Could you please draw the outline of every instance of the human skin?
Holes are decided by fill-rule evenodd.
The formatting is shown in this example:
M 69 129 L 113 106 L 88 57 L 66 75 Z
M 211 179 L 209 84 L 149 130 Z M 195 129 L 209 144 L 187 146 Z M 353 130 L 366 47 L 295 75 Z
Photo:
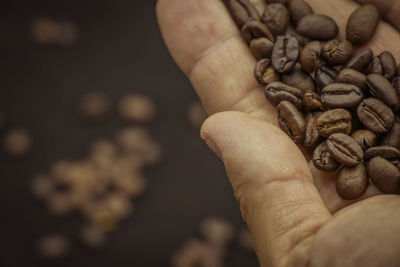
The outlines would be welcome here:
M 181 69 L 188 77 L 210 116 L 201 128 L 201 136 L 207 144 L 223 162 L 244 219 L 250 229 L 260 264 L 264 267 L 277 266 L 400 266 L 400 211 L 400 195 L 383 195 L 371 184 L 362 198 L 352 201 L 345 201 L 337 195 L 335 187 L 335 174 L 327 174 L 316 170 L 310 162 L 310 155 L 301 151 L 277 126 L 276 111 L 265 99 L 263 91 L 251 75 L 256 62 L 221 0 L 159 0 L 157 4 L 157 16 L 164 39 L 171 54 Z M 373 2 L 380 7 L 384 17 L 392 23 L 381 22 L 373 38 L 366 46 L 371 47 L 375 54 L 388 49 L 400 60 L 400 34 L 392 25 L 400 29 L 400 1 L 359 0 L 363 2 Z M 334 18 L 340 27 L 340 37 L 344 38 L 346 21 L 351 13 L 360 4 L 349 0 L 308 0 L 315 12 L 325 14 Z M 264 0 L 251 0 L 261 12 L 265 6 Z

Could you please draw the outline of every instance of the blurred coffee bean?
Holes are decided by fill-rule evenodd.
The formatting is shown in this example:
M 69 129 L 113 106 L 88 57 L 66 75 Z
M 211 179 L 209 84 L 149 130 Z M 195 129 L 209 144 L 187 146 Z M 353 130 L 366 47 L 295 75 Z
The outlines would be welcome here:
M 297 63 L 294 68 L 290 73 L 284 74 L 282 76 L 282 82 L 286 84 L 297 88 L 301 90 L 303 93 L 307 91 L 315 91 L 315 85 L 313 80 L 310 74 L 304 72 L 300 64 L 301 63 Z
M 268 4 L 263 14 L 261 19 L 262 21 L 268 28 L 272 33 L 275 36 L 284 34 L 289 24 L 289 13 L 287 9 L 284 5 L 277 3 L 273 3 L 275 4 Z
M 294 68 L 297 62 L 299 57 L 300 49 L 299 44 L 296 38 L 292 37 L 278 36 L 274 45 L 272 53 L 271 61 L 274 68 L 278 73 L 287 73 L 291 72 Z
M 306 1 L 302 0 L 290 0 L 288 4 L 288 8 L 290 15 L 291 19 L 296 23 L 302 18 L 305 16 L 310 15 L 314 13 L 312 8 Z
M 297 32 L 304 36 L 308 37 L 315 40 L 329 40 L 334 38 L 338 35 L 339 29 L 338 25 L 336 23 L 332 18 L 325 15 L 317 14 L 314 14 L 305 16 L 298 21 L 297 28 Z
M 250 21 L 243 26 L 241 30 L 241 34 L 244 39 L 249 43 L 253 40 L 255 39 L 262 38 L 266 38 L 273 42 L 276 40 L 266 25 L 259 21 Z
M 86 119 L 93 121 L 99 121 L 106 118 L 109 115 L 111 107 L 111 102 L 109 98 L 105 95 L 101 93 L 91 93 L 81 97 L 78 108 L 81 115 Z
M 314 79 L 317 86 L 321 89 L 330 84 L 334 82 L 338 73 L 335 69 L 327 65 L 320 65 L 315 71 L 314 75 Z
M 334 159 L 330 153 L 327 148 L 326 142 L 324 142 L 317 146 L 313 152 L 313 163 L 316 168 L 323 171 L 328 172 L 334 171 L 339 168 L 340 164 Z
M 9 155 L 14 156 L 21 156 L 28 153 L 31 147 L 31 143 L 32 143 L 30 135 L 24 130 L 22 129 L 14 129 L 9 132 L 5 137 L 3 143 L 5 149 Z
M 205 242 L 193 239 L 187 241 L 181 249 L 174 253 L 172 260 L 172 266 L 175 267 L 201 266 L 214 267 L 223 267 L 224 258 L 224 249 L 217 249 L 213 246 Z
M 353 57 L 344 67 L 344 69 L 353 69 L 360 72 L 364 72 L 364 71 L 369 65 L 373 58 L 373 51 L 369 48 L 364 48 Z
M 369 129 L 378 134 L 383 134 L 388 132 L 391 128 L 393 124 L 394 120 L 394 115 L 392 111 L 389 107 L 379 100 L 375 98 L 368 98 L 363 100 L 360 104 L 357 109 L 357 114 L 359 119 L 364 126 Z
M 235 22 L 239 27 L 240 28 L 247 23 L 251 21 L 258 21 L 260 20 L 260 16 L 255 6 L 248 0 L 228 0 L 228 7 L 230 11 L 232 17 Z
M 37 250 L 39 254 L 43 257 L 47 259 L 51 259 L 60 258 L 65 256 L 70 252 L 71 246 L 69 240 L 65 237 L 61 235 L 52 234 L 54 235 L 50 235 L 42 237 L 40 241 L 38 242 L 37 246 Z
M 254 249 L 254 243 L 250 233 L 248 229 L 242 229 L 244 230 L 240 231 L 238 239 L 239 239 L 239 243 L 241 247 L 247 250 L 249 250 L 253 251 Z
M 202 104 L 198 101 L 194 101 L 188 108 L 187 113 L 187 117 L 188 121 L 192 127 L 193 126 L 196 129 L 200 129 L 204 121 L 206 120 L 207 116 L 207 115 Z
M 388 51 L 385 51 L 378 55 L 378 56 L 374 57 L 367 71 L 368 71 L 369 74 L 378 74 L 382 75 L 391 82 L 397 72 L 397 64 L 395 59 L 392 53 Z
M 351 43 L 347 41 L 340 41 L 339 39 L 335 39 L 323 44 L 321 52 L 322 56 L 327 63 L 332 66 L 342 65 L 348 62 L 352 56 L 353 52 L 353 48 Z
M 352 129 L 352 125 L 351 121 L 352 117 L 350 113 L 347 110 L 339 108 L 340 109 L 334 109 L 323 112 L 317 119 L 317 128 L 320 135 L 324 137 L 328 137 L 332 134 L 337 133 L 341 133 L 350 134 Z
M 350 16 L 347 23 L 346 34 L 346 38 L 352 43 L 356 45 L 363 44 L 367 42 L 371 39 L 374 34 L 380 20 L 379 10 L 373 5 L 368 4 L 360 7 L 353 12 Z
M 90 247 L 95 248 L 97 248 L 101 246 L 105 243 L 105 234 L 99 229 L 93 225 L 87 225 L 82 229 L 81 234 L 81 239 L 83 243 Z
M 362 164 L 359 164 L 353 167 L 344 167 L 339 171 L 338 176 L 336 183 L 336 187 L 338 195 L 343 199 L 352 200 L 357 198 L 364 194 L 368 186 L 369 180 L 366 167 Z
M 278 123 L 281 129 L 296 143 L 302 143 L 304 138 L 305 130 L 305 122 L 302 113 L 291 103 L 287 101 L 283 101 L 277 106 L 278 118 Z
M 344 69 L 340 71 L 336 77 L 335 82 L 340 83 L 344 83 L 351 84 L 355 85 L 361 89 L 364 90 L 366 86 L 366 77 L 367 76 L 362 73 L 352 69 Z
M 375 185 L 382 193 L 389 194 L 400 194 L 400 171 L 391 163 L 387 160 L 381 157 L 374 157 L 368 162 L 367 167 L 368 174 L 371 179 Z
M 271 56 L 274 44 L 268 39 L 266 38 L 259 38 L 257 39 L 253 39 L 250 44 L 250 49 L 252 53 L 257 60 L 265 59 L 266 58 L 270 58 Z
M 298 89 L 294 87 L 285 84 L 281 82 L 274 82 L 269 84 L 268 84 L 266 88 L 265 89 L 265 95 L 268 100 L 272 105 L 276 106 L 283 101 L 287 101 L 291 102 L 294 106 L 300 109 L 302 106 L 302 92 Z
M 321 92 L 321 101 L 323 105 L 329 108 L 350 108 L 356 106 L 363 100 L 364 96 L 360 88 L 352 84 L 333 83 L 324 87 Z
M 223 219 L 219 218 L 215 218 L 211 217 L 203 221 L 200 226 L 201 232 L 208 243 L 216 246 L 221 247 L 227 245 L 229 241 L 233 238 L 234 234 L 234 229 L 231 223 Z
M 41 45 L 47 46 L 52 45 L 57 45 L 67 47 L 74 45 L 77 41 L 78 37 L 78 32 L 77 28 L 75 24 L 69 21 L 58 20 L 58 21 L 48 17 L 39 17 L 34 20 L 32 24 L 32 36 L 35 42 Z
M 359 144 L 350 136 L 346 134 L 340 133 L 334 133 L 327 138 L 326 144 L 329 151 L 333 158 L 337 161 L 345 166 L 353 167 L 362 162 L 364 155 L 363 151 Z
M 396 112 L 399 108 L 400 103 L 399 98 L 395 90 L 389 80 L 388 80 L 384 77 L 382 75 L 376 74 L 371 74 L 367 76 L 367 85 L 372 96 L 376 97 L 377 98 L 382 101 L 392 109 Z
M 154 119 L 156 112 L 156 107 L 153 101 L 148 97 L 143 95 L 137 94 L 130 94 L 122 97 L 119 103 L 118 107 L 121 117 L 129 121 L 138 122 L 148 122 Z
M 46 175 L 38 175 L 34 177 L 34 178 L 31 185 L 32 191 L 35 196 L 42 199 L 47 197 L 53 192 L 54 188 L 54 183 L 50 177 Z
M 303 49 L 301 53 L 300 60 L 301 65 L 304 70 L 310 73 L 314 72 L 314 71 L 317 67 L 321 65 L 321 43 L 318 41 L 313 41 L 309 43 L 303 48 Z
M 352 135 L 350 136 L 354 138 L 354 139 L 361 147 L 364 151 L 365 150 L 371 147 L 375 146 L 375 145 L 377 141 L 377 137 L 375 133 L 369 130 L 363 129 L 355 131 Z

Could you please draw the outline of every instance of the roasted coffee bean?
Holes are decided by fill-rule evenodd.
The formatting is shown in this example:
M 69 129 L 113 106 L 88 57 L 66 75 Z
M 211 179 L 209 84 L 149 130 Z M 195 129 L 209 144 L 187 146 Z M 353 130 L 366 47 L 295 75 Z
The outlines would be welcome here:
M 302 113 L 291 103 L 287 101 L 282 101 L 277 107 L 278 119 L 278 123 L 281 129 L 296 143 L 302 143 L 304 139 L 305 129 L 305 122 Z
M 377 8 L 373 5 L 367 4 L 355 10 L 348 19 L 346 31 L 346 36 L 347 40 L 354 44 L 363 44 L 369 41 L 372 37 L 378 25 L 380 18 L 379 12 Z
M 393 55 L 393 54 L 388 51 L 385 51 L 378 55 L 378 56 L 374 57 L 368 69 L 368 73 L 373 74 L 380 74 L 384 76 L 386 78 L 391 81 L 394 77 L 396 74 L 397 70 L 396 61 Z
M 379 157 L 377 156 L 384 158 L 388 160 L 399 159 L 400 157 L 400 152 L 397 148 L 389 146 L 375 146 L 366 150 L 364 154 L 365 159 L 367 160 L 374 157 Z
M 273 4 L 268 4 L 262 16 L 261 20 L 265 23 L 272 33 L 275 36 L 284 34 L 289 25 L 289 13 L 287 9 L 284 5 L 277 3 Z
M 364 72 L 364 71 L 369 65 L 373 58 L 373 51 L 369 48 L 364 48 L 357 54 L 346 64 L 344 68 L 347 69 L 353 69 L 360 72 Z
M 364 126 L 369 129 L 378 134 L 383 134 L 388 132 L 391 128 L 393 124 L 394 120 L 394 115 L 392 111 L 389 107 L 379 100 L 375 98 L 369 98 L 363 100 L 360 104 L 357 109 L 357 114 L 359 119 Z
M 259 21 L 250 21 L 243 26 L 241 30 L 241 34 L 244 39 L 249 43 L 254 39 L 262 38 L 263 37 L 268 39 L 273 42 L 274 42 L 274 37 L 266 25 L 265 25 Z
M 272 105 L 277 106 L 280 102 L 284 101 L 288 101 L 292 103 L 296 108 L 300 109 L 302 106 L 302 94 L 301 90 L 278 81 L 279 82 L 274 82 L 267 85 L 265 89 L 265 95 L 268 100 Z
M 387 160 L 381 157 L 374 157 L 368 162 L 367 167 L 368 174 L 371 179 L 377 188 L 382 192 L 386 194 L 400 194 L 400 172 L 397 167 Z
M 339 108 L 340 109 L 334 109 L 323 112 L 317 119 L 317 128 L 320 135 L 324 137 L 328 137 L 332 134 L 337 133 L 342 133 L 349 134 L 351 133 L 352 125 L 351 121 L 352 117 L 350 113 L 347 110 Z
M 353 133 L 351 136 L 360 146 L 363 150 L 365 150 L 375 145 L 377 140 L 377 137 L 375 133 L 369 130 L 363 129 L 353 132 Z
M 329 108 L 348 108 L 356 106 L 362 101 L 364 97 L 361 89 L 355 85 L 351 84 L 335 83 L 331 83 L 333 84 L 328 85 L 322 89 L 321 94 L 321 100 L 324 105 Z
M 260 16 L 255 6 L 248 0 L 229 0 L 228 5 L 228 7 L 233 18 L 235 22 L 240 28 L 248 22 L 253 21 L 258 21 L 260 20 Z
M 298 41 L 300 46 L 303 47 L 305 46 L 312 41 L 311 39 L 303 36 L 296 32 L 295 28 L 289 26 L 286 32 L 285 31 L 285 36 L 290 36 L 295 37 Z
M 394 88 L 396 92 L 400 99 L 400 76 L 399 76 L 395 78 L 394 77 L 392 84 L 392 85 Z
M 337 24 L 332 18 L 325 15 L 317 14 L 313 14 L 305 16 L 299 20 L 296 28 L 298 33 L 302 35 L 310 38 L 316 40 L 329 40 L 334 38 L 338 35 L 339 29 Z
M 320 111 L 324 110 L 322 103 L 318 94 L 312 91 L 306 91 L 303 95 L 303 104 L 305 108 L 309 111 Z
M 318 41 L 313 41 L 309 43 L 303 48 L 303 49 L 301 53 L 300 60 L 301 65 L 303 69 L 307 72 L 312 73 L 317 67 L 321 65 L 321 43 Z
M 272 64 L 275 69 L 278 73 L 287 73 L 292 71 L 299 58 L 299 44 L 296 38 L 292 37 L 278 36 L 272 51 Z
M 310 113 L 306 118 L 305 130 L 304 143 L 303 143 L 306 148 L 313 148 L 320 143 L 321 139 L 321 138 L 316 127 L 316 120 L 321 113 L 320 112 L 316 112 L 314 113 Z
M 330 84 L 334 82 L 338 73 L 337 70 L 336 70 L 332 68 L 327 65 L 320 65 L 315 71 L 314 78 L 317 86 L 321 89 Z
M 328 137 L 327 142 L 326 140 L 327 147 L 333 158 L 337 161 L 345 166 L 355 166 L 362 162 L 364 154 L 362 149 L 358 143 L 350 136 L 346 134 L 340 133 L 334 133 Z
M 272 42 L 269 39 L 265 38 L 259 38 L 251 41 L 250 46 L 250 48 L 254 56 L 257 60 L 260 60 L 266 58 L 270 58 L 272 53 L 273 46 L 274 46 Z
M 400 139 L 399 141 L 400 135 L 400 122 L 398 117 L 396 117 L 392 127 L 390 131 L 385 135 L 383 137 L 380 143 L 380 145 L 392 146 L 393 147 L 400 148 Z
M 293 86 L 299 89 L 303 92 L 305 92 L 309 90 L 314 91 L 315 91 L 315 85 L 313 80 L 310 74 L 304 72 L 300 64 L 301 63 L 297 63 L 294 68 L 293 71 L 287 74 L 283 74 L 282 77 L 282 81 L 286 84 Z
M 266 85 L 272 82 L 278 81 L 280 80 L 280 76 L 276 72 L 272 66 L 271 67 L 270 59 L 263 59 L 259 61 L 258 62 L 254 70 L 254 75 L 259 84 L 264 85 Z
M 313 153 L 313 163 L 316 168 L 323 171 L 330 172 L 336 170 L 340 165 L 331 155 L 327 148 L 326 142 L 322 143 L 316 147 Z
M 352 69 L 344 69 L 340 71 L 336 77 L 335 82 L 342 83 L 352 84 L 357 86 L 358 87 L 363 90 L 366 88 L 366 77 L 367 76 L 362 73 Z
M 377 74 L 371 74 L 367 76 L 367 85 L 372 96 L 373 96 L 379 99 L 389 106 L 391 108 L 396 111 L 399 109 L 399 98 L 395 90 L 392 85 L 386 78 L 381 75 Z
M 321 49 L 322 56 L 329 65 L 333 66 L 342 65 L 346 63 L 351 59 L 353 52 L 353 47 L 351 43 L 347 41 L 341 41 L 337 39 L 335 39 L 330 41 L 323 45 L 322 50 Z
M 344 167 L 339 171 L 336 183 L 336 189 L 339 196 L 344 199 L 351 200 L 355 199 L 359 197 L 364 194 L 369 184 L 369 180 L 366 167 L 362 164 L 359 164 L 353 167 Z
M 288 9 L 291 17 L 294 22 L 296 23 L 302 18 L 305 16 L 310 15 L 314 13 L 312 8 L 306 1 L 302 0 L 290 0 L 288 4 Z

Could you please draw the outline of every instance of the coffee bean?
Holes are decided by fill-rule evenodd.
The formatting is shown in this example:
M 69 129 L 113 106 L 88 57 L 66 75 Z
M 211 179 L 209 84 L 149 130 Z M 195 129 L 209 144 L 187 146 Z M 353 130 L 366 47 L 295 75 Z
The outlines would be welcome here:
M 375 98 L 369 98 L 363 100 L 360 104 L 357 109 L 357 114 L 359 119 L 364 126 L 369 129 L 378 134 L 383 134 L 389 131 L 393 125 L 394 119 L 394 115 L 392 111 L 389 107 L 379 100 Z
M 90 93 L 85 95 L 80 99 L 78 108 L 81 116 L 88 120 L 95 122 L 98 122 L 106 118 L 111 108 L 111 102 L 109 98 L 105 95 L 101 93 Z
M 9 132 L 4 138 L 3 144 L 5 149 L 9 155 L 14 156 L 22 156 L 28 153 L 31 148 L 32 144 L 32 139 L 28 132 L 22 129 L 14 129 Z
M 266 25 L 265 25 L 259 21 L 250 21 L 243 26 L 241 30 L 241 34 L 244 39 L 245 39 L 247 43 L 249 43 L 254 39 L 262 38 L 263 37 L 268 39 L 273 42 L 274 42 L 274 37 Z
M 348 19 L 346 31 L 346 37 L 351 43 L 356 44 L 363 44 L 369 41 L 372 37 L 378 25 L 380 18 L 379 12 L 377 8 L 373 5 L 367 4 L 355 10 Z
M 355 166 L 360 163 L 363 159 L 363 151 L 359 144 L 351 137 L 349 135 L 341 133 L 334 133 L 328 137 L 327 142 L 326 140 L 327 147 L 333 158 L 337 161 L 345 166 Z
M 123 96 L 118 105 L 118 110 L 122 118 L 129 121 L 136 122 L 148 122 L 154 119 L 156 115 L 156 106 L 152 99 L 147 96 L 139 94 L 130 94 Z
M 275 36 L 284 34 L 289 24 L 289 13 L 287 9 L 284 5 L 277 3 L 273 4 L 268 4 L 262 16 L 261 20 L 265 23 L 272 33 Z
M 324 137 L 328 137 L 332 134 L 337 133 L 343 133 L 350 134 L 352 127 L 351 119 L 352 119 L 351 113 L 344 109 L 338 108 L 340 109 L 334 109 L 323 112 L 317 119 L 317 128 L 320 135 Z
M 360 88 L 355 85 L 349 84 L 335 83 L 331 83 L 333 84 L 328 85 L 322 89 L 321 94 L 321 100 L 324 105 L 329 108 L 349 108 L 357 105 L 362 101 L 364 97 L 362 92 Z
M 321 89 L 330 84 L 334 82 L 338 73 L 336 70 L 331 67 L 330 67 L 327 65 L 320 65 L 315 71 L 314 76 L 315 82 L 320 89 Z
M 340 165 L 331 155 L 327 148 L 326 142 L 324 142 L 315 148 L 315 149 L 313 153 L 313 163 L 316 168 L 323 171 L 330 172 L 336 170 Z
M 71 245 L 69 239 L 61 235 L 54 234 L 45 236 L 38 242 L 37 247 L 38 253 L 43 257 L 48 259 L 52 259 L 61 258 L 67 255 L 71 249 Z
M 290 0 L 288 4 L 288 9 L 291 17 L 294 22 L 296 23 L 302 18 L 305 16 L 310 15 L 314 13 L 312 8 L 306 1 L 302 0 Z
M 305 36 L 315 40 L 329 40 L 335 38 L 338 34 L 339 30 L 338 26 L 335 21 L 331 18 L 325 15 L 318 14 L 309 15 L 305 16 L 299 20 L 296 28 L 298 33 Z
M 265 95 L 268 100 L 272 105 L 277 106 L 280 102 L 284 101 L 288 101 L 292 103 L 296 108 L 301 109 L 302 105 L 302 94 L 301 90 L 278 81 L 279 82 L 274 82 L 267 85 L 265 89 Z
M 400 98 L 400 76 L 396 77 L 393 80 L 392 85 L 394 88 L 399 98 Z
M 292 37 L 278 36 L 272 51 L 272 64 L 275 69 L 278 73 L 287 73 L 292 71 L 299 58 L 299 44 L 296 38 Z
M 282 101 L 277 107 L 278 119 L 278 123 L 281 129 L 296 143 L 302 143 L 304 138 L 305 130 L 305 122 L 302 113 L 291 103 L 287 101 Z
M 357 86 L 358 87 L 363 90 L 366 88 L 366 77 L 367 76 L 362 73 L 352 69 L 344 69 L 340 71 L 336 77 L 335 82 L 342 83 L 352 84 Z
M 364 72 L 364 71 L 368 66 L 372 60 L 373 56 L 373 51 L 369 48 L 364 48 L 357 54 L 345 65 L 344 69 L 353 69 L 360 72 Z
M 304 143 L 303 143 L 305 147 L 310 149 L 314 147 L 320 143 L 321 139 L 321 138 L 316 127 L 316 120 L 321 113 L 319 112 L 313 112 L 315 113 L 311 113 L 306 117 L 305 132 Z
M 393 54 L 388 51 L 385 51 L 373 58 L 368 70 L 368 73 L 373 74 L 380 74 L 382 75 L 390 81 L 393 79 L 396 74 L 397 70 L 396 61 L 393 55 Z
M 367 76 L 367 85 L 372 96 L 373 96 L 379 99 L 389 106 L 391 108 L 396 111 L 399 109 L 399 98 L 395 90 L 392 85 L 386 78 L 381 75 L 377 74 L 371 74 Z
M 315 86 L 314 82 L 312 78 L 308 73 L 304 72 L 300 64 L 301 63 L 297 63 L 294 69 L 290 73 L 282 75 L 282 80 L 285 84 L 296 87 L 297 88 L 304 92 L 309 91 L 307 90 L 315 91 Z
M 279 75 L 270 64 L 270 59 L 263 59 L 259 61 L 258 62 L 254 70 L 254 75 L 259 84 L 263 85 L 267 85 L 272 82 L 278 81 L 280 80 L 280 76 Z
M 314 92 L 309 90 L 310 91 L 306 91 L 303 95 L 303 104 L 305 108 L 309 111 L 320 111 L 324 110 L 322 103 L 318 94 Z
M 396 116 L 395 122 L 394 122 L 392 127 L 390 131 L 385 135 L 383 137 L 380 143 L 380 145 L 392 146 L 393 147 L 400 148 L 400 144 L 399 140 L 400 136 L 400 122 L 398 117 Z
M 355 199 L 359 197 L 364 194 L 369 184 L 369 180 L 366 167 L 362 164 L 359 164 L 353 167 L 344 167 L 339 171 L 336 183 L 336 189 L 339 196 L 344 199 L 351 200 Z
M 367 160 L 374 157 L 379 157 L 377 156 L 384 158 L 388 160 L 399 159 L 400 157 L 400 152 L 397 148 L 390 146 L 375 146 L 366 150 L 364 154 L 365 159 Z
M 248 0 L 229 0 L 228 5 L 228 7 L 233 18 L 235 22 L 240 28 L 248 22 L 253 21 L 258 21 L 260 20 L 260 16 L 255 6 Z
M 192 103 L 191 103 L 187 111 L 187 118 L 189 123 L 196 129 L 200 129 L 202 125 L 207 118 L 207 114 L 203 106 L 200 102 L 201 101 L 196 101 Z
M 363 150 L 365 150 L 375 145 L 377 140 L 377 137 L 375 133 L 369 130 L 363 129 L 353 132 L 353 133 L 351 136 L 360 146 Z
M 368 174 L 371 179 L 377 188 L 382 192 L 386 194 L 400 194 L 400 171 L 391 163 L 387 160 L 381 157 L 374 157 L 368 162 L 367 167 Z
M 314 72 L 314 71 L 317 67 L 321 65 L 321 43 L 318 41 L 313 41 L 309 43 L 303 48 L 303 49 L 301 53 L 300 60 L 301 65 L 304 70 L 310 73 Z
M 285 36 L 289 37 L 290 36 L 295 37 L 298 41 L 301 47 L 303 47 L 305 46 L 312 41 L 311 39 L 303 36 L 296 32 L 296 30 L 292 27 L 290 25 L 285 33 Z
M 342 65 L 346 63 L 351 59 L 353 52 L 353 48 L 351 43 L 347 41 L 341 41 L 337 39 L 335 39 L 330 41 L 323 45 L 322 50 L 322 56 L 329 65 L 333 66 Z
M 250 48 L 254 56 L 257 60 L 260 60 L 266 58 L 270 58 L 271 56 L 272 50 L 274 45 L 269 39 L 265 38 L 260 38 L 256 39 L 253 39 L 250 44 Z

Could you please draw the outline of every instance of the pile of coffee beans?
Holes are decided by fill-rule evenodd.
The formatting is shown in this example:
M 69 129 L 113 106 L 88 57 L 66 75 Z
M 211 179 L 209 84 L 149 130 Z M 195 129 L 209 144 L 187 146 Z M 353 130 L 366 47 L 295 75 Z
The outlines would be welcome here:
M 364 48 L 355 53 L 355 46 L 365 44 L 372 38 L 380 20 L 378 9 L 368 4 L 360 7 L 353 12 L 348 20 L 346 30 L 346 40 L 338 39 L 339 27 L 332 18 L 322 14 L 315 14 L 311 6 L 305 0 L 269 1 L 263 14 L 259 14 L 254 5 L 248 0 L 227 0 L 228 7 L 234 20 L 239 27 L 254 56 L 258 60 L 254 72 L 256 80 L 265 87 L 265 95 L 269 102 L 277 108 L 279 126 L 298 144 L 303 146 L 313 153 L 313 163 L 317 169 L 328 172 L 337 171 L 337 192 L 343 199 L 355 199 L 363 195 L 369 185 L 369 178 L 382 193 L 393 194 L 400 194 L 400 119 L 399 115 L 400 77 L 400 68 L 391 52 L 385 51 L 375 56 L 370 48 Z

